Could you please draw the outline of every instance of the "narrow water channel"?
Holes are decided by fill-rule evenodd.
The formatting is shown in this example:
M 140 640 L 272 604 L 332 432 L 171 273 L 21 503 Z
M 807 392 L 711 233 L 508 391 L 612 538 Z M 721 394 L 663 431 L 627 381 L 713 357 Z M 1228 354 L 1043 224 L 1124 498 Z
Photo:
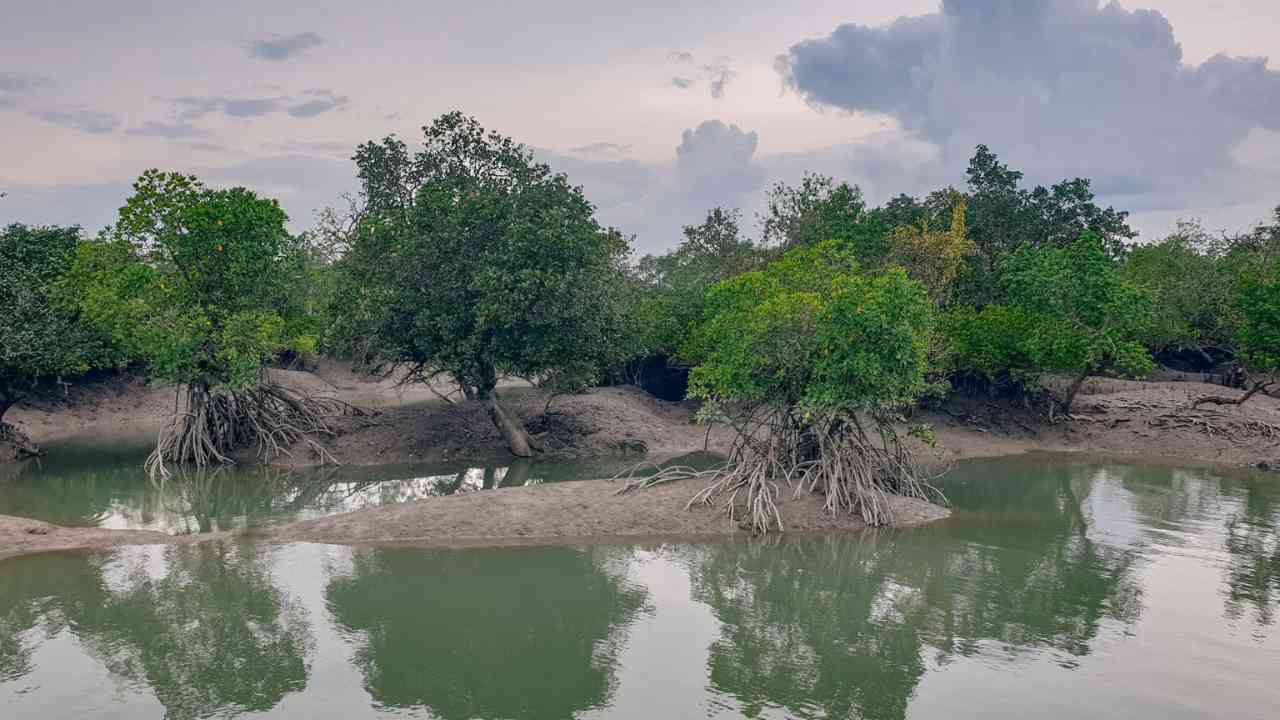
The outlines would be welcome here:
M 1275 718 L 1280 710 L 1280 479 L 1258 475 L 1035 456 L 962 464 L 944 483 L 956 511 L 950 519 L 924 528 L 849 536 L 731 543 L 453 550 L 224 543 L 28 556 L 0 562 L 0 706 L 3 718 L 227 718 L 231 717 L 618 718 Z
M 142 467 L 154 439 L 141 438 L 107 443 L 81 440 L 52 444 L 46 457 L 24 463 L 0 465 L 0 514 L 37 519 L 64 526 L 154 530 L 171 534 L 187 534 L 243 528 L 274 521 L 300 520 L 424 498 L 498 488 L 608 477 L 635 466 L 638 460 L 624 457 L 571 461 L 510 459 L 491 463 L 413 464 L 366 466 L 333 466 L 293 469 L 249 465 L 224 467 L 201 472 L 181 471 L 164 481 L 149 480 Z M 708 465 L 715 458 L 699 453 L 672 460 L 683 464 Z

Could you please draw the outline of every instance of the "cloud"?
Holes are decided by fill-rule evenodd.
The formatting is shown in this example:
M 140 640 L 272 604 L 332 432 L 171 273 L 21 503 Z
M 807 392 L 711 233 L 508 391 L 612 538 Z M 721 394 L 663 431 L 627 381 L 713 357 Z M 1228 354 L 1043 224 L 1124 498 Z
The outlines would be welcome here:
M 289 107 L 287 111 L 289 115 L 298 118 L 307 118 L 316 116 L 344 106 L 349 103 L 349 98 L 336 95 L 328 90 L 319 89 L 305 91 L 304 95 L 310 98 Z
M 37 109 L 30 112 L 31 116 L 49 123 L 77 130 L 91 134 L 110 134 L 120 125 L 120 118 L 110 113 L 88 109 Z
M 985 143 L 1037 183 L 1077 176 L 1092 177 L 1105 196 L 1126 198 L 1134 208 L 1207 189 L 1228 193 L 1251 192 L 1249 178 L 1231 153 L 1255 128 L 1280 129 L 1280 72 L 1268 69 L 1265 59 L 1218 55 L 1197 66 L 1186 65 L 1168 19 L 1154 10 L 1126 10 L 1116 3 L 1100 6 L 1092 0 L 1036 0 L 1014 3 L 997 0 L 944 0 L 939 13 L 901 18 L 884 27 L 841 25 L 827 37 L 795 43 L 776 63 L 787 86 L 815 106 L 891 116 L 910 135 L 938 146 L 945 167 L 958 175 L 975 144 Z
M 319 209 L 337 202 L 341 195 L 357 187 L 352 162 L 304 155 L 279 155 L 240 161 L 229 165 L 187 168 L 212 187 L 244 186 L 264 196 L 278 199 L 290 218 L 290 227 L 297 232 L 311 226 Z M 17 183 L 0 176 L 0 187 L 10 194 L 2 201 L 6 222 L 23 222 L 37 224 L 79 225 L 93 232 L 115 221 L 118 209 L 131 193 L 132 177 L 90 184 L 36 185 Z M 214 145 L 210 151 L 227 150 Z
M 314 32 L 303 32 L 284 36 L 274 35 L 269 38 L 253 42 L 248 45 L 248 49 L 251 55 L 256 58 L 269 61 L 284 61 L 299 56 L 309 50 L 325 43 L 324 38 Z
M 53 85 L 52 81 L 45 77 L 33 74 L 8 72 L 0 72 L 0 93 L 11 94 L 26 94 Z
M 186 96 L 168 99 L 177 111 L 177 118 L 182 121 L 198 120 L 215 113 L 238 119 L 262 117 L 282 112 L 299 119 L 311 118 L 348 105 L 350 99 L 325 89 L 312 89 L 303 92 L 299 98 L 287 95 L 265 97 Z
M 729 68 L 727 64 L 722 62 L 703 66 L 703 71 L 708 80 L 711 97 L 715 99 L 719 99 L 723 97 L 725 88 L 730 81 L 735 77 L 736 73 Z
M 129 136 L 171 139 L 178 139 L 209 136 L 208 131 L 203 130 L 190 123 L 176 123 L 146 122 L 141 125 L 127 129 L 124 133 Z
M 221 108 L 225 114 L 231 117 L 242 118 L 260 117 L 279 111 L 281 107 L 281 100 L 273 98 L 265 98 L 261 99 L 228 99 L 223 101 Z
M 720 58 L 711 63 L 698 64 L 694 55 L 686 51 L 675 51 L 668 54 L 668 62 L 682 66 L 679 73 L 670 78 L 669 83 L 672 87 L 683 90 L 693 88 L 701 80 L 706 82 L 712 99 L 722 99 L 726 87 L 738 74 L 729 66 L 727 58 Z M 689 77 L 688 70 L 696 70 L 697 78 Z
M 755 208 L 768 173 L 755 158 L 759 135 L 718 120 L 710 120 L 683 132 L 671 159 L 664 163 L 645 163 L 620 157 L 627 147 L 604 142 L 575 148 L 566 153 L 538 152 L 541 159 L 568 176 L 571 183 L 582 186 L 586 195 L 597 207 L 597 218 L 603 223 L 635 235 L 638 252 L 659 252 L 675 246 L 680 240 L 682 226 L 702 222 L 707 211 L 715 206 Z
M 608 142 L 598 142 L 570 148 L 570 152 L 581 156 L 601 158 L 616 158 L 624 156 L 631 151 L 633 145 L 627 144 L 626 145 Z
M 40 90 L 53 85 L 52 81 L 42 76 L 28 73 L 0 72 L 0 108 L 15 107 L 19 104 L 20 99 L 24 99 L 36 93 Z

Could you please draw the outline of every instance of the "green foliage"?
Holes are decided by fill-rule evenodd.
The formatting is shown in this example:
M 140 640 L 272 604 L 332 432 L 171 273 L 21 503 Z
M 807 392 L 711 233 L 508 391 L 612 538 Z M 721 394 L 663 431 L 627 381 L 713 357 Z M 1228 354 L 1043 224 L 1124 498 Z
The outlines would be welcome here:
M 1148 335 L 1151 322 L 1151 300 L 1143 290 L 1123 278 L 1116 262 L 1111 258 L 1099 236 L 1087 233 L 1066 247 L 1024 247 L 1008 258 L 1003 269 L 1005 288 L 1011 306 L 1029 318 L 1022 344 L 1035 372 L 1065 372 L 1080 375 L 1106 369 L 1133 375 L 1149 373 L 1153 362 L 1140 341 Z
M 474 120 L 456 112 L 442 116 L 425 129 L 424 147 L 411 158 L 395 138 L 362 146 L 355 157 L 364 186 L 362 218 L 341 266 L 342 282 L 336 296 L 339 307 L 351 306 L 359 317 L 341 332 L 351 346 L 364 346 L 370 360 L 413 364 L 426 373 L 447 372 L 465 388 L 487 394 L 502 374 L 555 379 L 562 385 L 581 385 L 591 380 L 623 344 L 621 336 L 625 291 L 622 272 L 629 244 L 618 232 L 602 229 L 593 218 L 594 208 L 565 177 L 534 161 L 530 151 L 506 137 L 485 130 Z
M 660 256 L 647 255 L 639 260 L 636 271 L 636 300 L 631 314 L 635 338 L 632 356 L 676 356 L 702 318 L 706 291 L 711 285 L 757 267 L 762 261 L 760 250 L 740 236 L 738 211 L 714 208 L 701 225 L 684 227 L 684 241 L 676 250 Z
M 1021 187 L 1023 173 L 1008 168 L 986 145 L 979 145 L 968 167 L 968 232 L 977 249 L 960 284 L 959 298 L 978 306 L 1003 301 L 1000 272 L 1003 259 L 1025 245 L 1035 248 L 1069 246 L 1086 232 L 1094 234 L 1109 256 L 1123 256 L 1126 241 L 1138 236 L 1127 224 L 1127 212 L 1097 206 L 1088 180 L 1080 178 L 1062 181 L 1048 188 L 1038 186 L 1030 190 Z
M 975 375 L 990 383 L 997 384 L 1010 381 L 1020 383 L 1031 378 L 1026 376 L 1034 366 L 1023 342 L 1031 335 L 1033 318 L 1019 308 L 997 305 L 990 305 L 980 310 L 967 306 L 958 306 L 950 309 L 941 316 L 942 333 L 948 344 L 947 369 L 952 373 L 962 375 Z
M 1158 243 L 1137 246 L 1130 250 L 1125 260 L 1124 275 L 1131 282 L 1146 289 L 1153 299 L 1153 315 L 1150 331 L 1144 342 L 1149 350 L 1156 353 L 1168 349 L 1195 348 L 1229 343 L 1230 339 L 1228 320 L 1232 279 L 1224 274 L 1216 251 L 1217 240 L 1196 223 L 1179 223 L 1177 231 Z
M 861 271 L 851 247 L 830 241 L 793 250 L 761 271 L 749 272 L 713 286 L 708 296 L 706 317 L 685 352 L 700 362 L 691 377 L 692 394 L 709 399 L 784 407 L 794 406 L 821 413 L 884 411 L 911 403 L 924 391 L 928 341 L 933 319 L 932 306 L 923 289 L 900 269 L 877 272 Z
M 1252 374 L 1273 376 L 1280 372 L 1280 267 L 1276 267 L 1268 277 L 1249 277 L 1242 283 L 1234 300 L 1239 319 L 1234 335 L 1239 359 L 1244 367 Z
M 842 182 L 838 184 L 830 177 L 806 173 L 798 187 L 779 182 L 770 189 L 767 210 L 762 220 L 762 240 L 764 244 L 784 250 L 813 245 L 830 240 L 839 242 L 852 248 L 860 262 L 869 266 L 878 264 L 889 250 L 889 234 L 893 226 L 887 225 L 879 212 L 868 211 L 860 188 Z
M 146 359 L 151 375 L 161 381 L 216 388 L 243 389 L 258 384 L 263 366 L 284 350 L 314 348 L 314 320 L 308 318 L 302 303 L 303 257 L 285 229 L 286 216 L 275 200 L 261 198 L 246 189 L 208 190 L 194 177 L 149 170 L 134 184 L 134 192 L 100 242 L 83 245 L 78 252 L 71 284 L 80 308 L 133 356 Z
M 63 302 L 59 287 L 73 264 L 80 235 L 79 228 L 36 227 L 14 224 L 0 230 L 0 393 L 0 414 L 40 378 L 78 374 L 99 367 L 111 367 L 123 363 L 125 357 L 104 336 L 82 321 L 75 311 Z

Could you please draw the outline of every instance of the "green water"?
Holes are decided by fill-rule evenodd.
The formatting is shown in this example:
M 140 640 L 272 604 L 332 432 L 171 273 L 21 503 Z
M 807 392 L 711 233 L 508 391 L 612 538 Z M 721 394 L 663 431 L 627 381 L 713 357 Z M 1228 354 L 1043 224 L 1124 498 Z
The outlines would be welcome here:
M 945 483 L 957 511 L 948 521 L 910 531 L 762 542 L 466 550 L 362 549 L 306 544 L 268 547 L 218 543 L 34 556 L 0 562 L 0 706 L 3 718 L 406 717 L 441 718 L 1191 718 L 1272 718 L 1280 716 L 1280 480 L 1270 477 L 1036 457 L 963 464 Z
M 32 518 L 66 526 L 156 530 L 177 535 L 241 528 L 270 521 L 297 520 L 429 497 L 491 488 L 607 477 L 635 465 L 636 459 L 616 458 L 587 462 L 521 461 L 484 465 L 390 465 L 371 467 L 327 467 L 293 470 L 238 465 L 213 471 L 180 473 L 161 483 L 149 481 L 142 469 L 153 439 L 140 439 L 109 442 L 73 441 L 49 446 L 47 457 L 19 464 L 0 464 L 0 514 Z M 696 464 L 709 462 L 705 456 L 690 456 L 679 460 Z

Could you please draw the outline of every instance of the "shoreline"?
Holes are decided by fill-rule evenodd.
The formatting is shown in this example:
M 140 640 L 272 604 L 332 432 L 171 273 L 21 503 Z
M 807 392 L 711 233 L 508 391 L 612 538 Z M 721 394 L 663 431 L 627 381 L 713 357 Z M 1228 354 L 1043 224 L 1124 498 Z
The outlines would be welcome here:
M 154 531 L 64 527 L 36 520 L 0 515 L 0 561 L 17 556 L 46 552 L 107 549 L 124 545 L 184 545 L 240 538 L 266 544 L 315 543 L 361 547 L 392 546 L 449 548 L 611 544 L 630 544 L 655 541 L 716 542 L 752 537 L 727 517 L 721 504 L 684 507 L 702 484 L 689 481 L 674 482 L 618 495 L 623 481 L 602 479 L 495 489 L 370 508 L 313 519 L 203 534 L 171 535 Z M 857 533 L 869 527 L 856 516 L 830 516 L 823 511 L 821 498 L 812 494 L 796 498 L 785 492 L 778 505 L 786 528 L 780 536 Z M 950 516 L 949 509 L 921 500 L 890 496 L 897 530 L 915 527 Z
M 698 488 L 678 482 L 617 496 L 618 481 L 586 480 L 493 490 L 385 506 L 292 523 L 209 535 L 173 536 L 147 531 L 62 528 L 33 520 L 0 516 L 0 559 L 30 552 L 108 548 L 118 544 L 183 544 L 241 536 L 267 542 L 326 542 L 351 545 L 390 544 L 441 547 L 605 543 L 668 539 L 721 541 L 743 536 L 718 507 L 683 508 Z M 943 406 L 916 412 L 911 420 L 933 425 L 937 444 L 926 452 L 942 463 L 1043 452 L 1075 454 L 1149 464 L 1235 468 L 1280 465 L 1280 399 L 1258 396 L 1245 406 L 1191 409 L 1190 400 L 1202 394 L 1239 392 L 1200 383 L 1123 381 L 1093 378 L 1083 390 L 1072 417 L 1051 425 L 1023 408 L 991 398 L 956 396 Z M 551 413 L 546 411 L 546 395 L 533 388 L 507 385 L 503 401 L 527 423 L 553 458 L 630 457 L 647 460 L 709 449 L 723 453 L 731 438 L 725 428 L 707 429 L 692 423 L 694 404 L 663 402 L 632 388 L 599 388 L 583 395 L 554 397 Z M 293 383 L 383 409 L 376 425 L 348 427 L 324 444 L 343 464 L 355 467 L 408 462 L 451 462 L 504 459 L 502 440 L 477 405 L 447 405 L 425 387 L 407 391 L 386 380 L 368 381 L 327 367 L 322 375 L 294 372 L 281 375 Z M 83 394 L 70 408 L 24 409 L 16 418 L 38 442 L 90 433 L 99 441 L 126 434 L 135 437 L 155 421 L 156 408 L 172 409 L 173 390 L 130 383 Z M 855 532 L 866 527 L 859 519 L 826 517 L 816 496 L 793 499 L 784 490 L 784 525 L 793 534 Z M 902 528 L 945 517 L 948 511 L 919 501 L 894 499 L 902 504 Z M 297 466 L 313 464 L 300 457 Z

